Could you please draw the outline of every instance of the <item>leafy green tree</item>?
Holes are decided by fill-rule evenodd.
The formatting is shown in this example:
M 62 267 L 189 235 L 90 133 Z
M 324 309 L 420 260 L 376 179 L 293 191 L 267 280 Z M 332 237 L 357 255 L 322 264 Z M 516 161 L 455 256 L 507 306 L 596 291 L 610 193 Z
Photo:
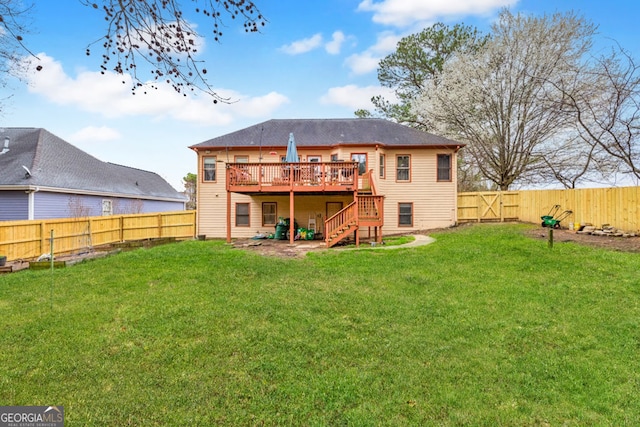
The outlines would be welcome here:
M 188 210 L 197 210 L 197 175 L 192 173 L 188 173 L 183 179 L 183 183 L 185 188 L 185 193 L 188 197 L 188 201 L 186 206 Z
M 400 102 L 396 104 L 387 100 L 382 96 L 375 96 L 372 101 L 376 108 L 376 113 L 380 116 L 424 130 L 429 130 L 430 124 L 422 119 L 412 111 L 411 106 L 414 99 L 422 93 L 428 82 L 432 81 L 442 70 L 443 65 L 457 52 L 475 51 L 486 42 L 487 37 L 480 34 L 478 30 L 470 26 L 459 24 L 450 27 L 442 23 L 437 23 L 417 33 L 403 38 L 398 42 L 397 50 L 380 61 L 378 72 L 378 80 L 382 86 L 393 89 Z M 363 111 L 359 111 L 358 117 L 362 117 Z

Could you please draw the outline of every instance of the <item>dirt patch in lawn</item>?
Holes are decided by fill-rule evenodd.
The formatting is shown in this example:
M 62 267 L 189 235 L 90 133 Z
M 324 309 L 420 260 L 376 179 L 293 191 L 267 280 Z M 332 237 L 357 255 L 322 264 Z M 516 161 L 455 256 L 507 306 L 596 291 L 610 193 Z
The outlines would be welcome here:
M 315 251 L 326 250 L 325 242 L 320 240 L 306 240 L 296 241 L 291 245 L 288 240 L 262 239 L 240 239 L 232 242 L 233 247 L 247 250 L 268 256 L 274 256 L 286 258 L 293 258 L 304 257 L 308 252 Z
M 564 229 L 554 229 L 554 243 L 563 242 L 572 242 L 587 246 L 610 249 L 615 251 L 640 253 L 640 236 L 630 237 L 616 237 L 608 235 L 598 236 L 599 235 L 581 234 Z M 549 234 L 549 228 L 537 227 L 525 232 L 525 236 L 538 240 L 548 240 Z M 477 223 L 463 223 L 456 227 L 434 230 L 425 230 L 417 233 L 430 235 L 436 231 L 440 233 L 447 232 L 455 232 L 463 227 L 473 227 Z M 501 223 L 495 223 L 496 226 Z
M 305 241 L 296 241 L 292 244 L 285 240 L 263 239 L 258 240 L 248 239 L 240 239 L 231 243 L 234 247 L 251 251 L 263 255 L 287 258 L 300 258 L 305 256 L 308 252 L 330 250 L 345 250 L 354 249 L 353 241 L 347 246 L 337 246 L 330 249 L 326 248 L 324 241 L 319 240 Z M 575 232 L 561 229 L 554 229 L 554 243 L 573 242 L 583 245 L 618 251 L 640 253 L 640 237 L 620 237 L 579 234 Z M 548 240 L 549 228 L 538 227 L 525 232 L 525 236 L 538 240 Z M 421 230 L 410 234 L 415 235 L 424 235 L 429 236 L 434 233 L 455 232 L 462 227 L 470 227 L 476 224 L 463 224 L 457 227 L 442 229 Z M 392 247 L 399 248 L 431 243 L 426 241 L 401 245 Z M 361 240 L 361 248 L 370 248 L 370 242 L 366 240 Z
M 605 235 L 599 236 L 600 235 L 581 234 L 571 231 L 560 229 L 553 229 L 553 235 L 554 243 L 559 242 L 574 242 L 578 244 L 594 247 L 610 249 L 616 251 L 640 253 L 640 237 L 617 237 Z M 530 238 L 548 240 L 549 236 L 549 228 L 539 228 L 530 230 L 526 233 Z

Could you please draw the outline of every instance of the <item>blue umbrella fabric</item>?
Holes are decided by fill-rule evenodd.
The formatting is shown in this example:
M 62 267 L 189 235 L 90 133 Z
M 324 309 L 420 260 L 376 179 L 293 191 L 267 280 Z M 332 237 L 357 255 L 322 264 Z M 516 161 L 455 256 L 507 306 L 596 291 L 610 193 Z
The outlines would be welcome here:
M 286 162 L 291 163 L 297 163 L 299 160 L 297 149 L 293 133 L 290 133 L 287 149 L 285 160 Z

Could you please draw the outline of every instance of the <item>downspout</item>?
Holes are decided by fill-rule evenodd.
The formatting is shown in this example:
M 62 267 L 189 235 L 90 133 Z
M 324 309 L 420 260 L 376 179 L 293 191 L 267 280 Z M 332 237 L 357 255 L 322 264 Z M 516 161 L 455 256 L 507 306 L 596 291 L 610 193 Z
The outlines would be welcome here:
M 35 218 L 35 193 L 39 191 L 39 187 L 33 187 L 28 190 L 27 189 L 28 199 L 28 220 L 34 220 Z

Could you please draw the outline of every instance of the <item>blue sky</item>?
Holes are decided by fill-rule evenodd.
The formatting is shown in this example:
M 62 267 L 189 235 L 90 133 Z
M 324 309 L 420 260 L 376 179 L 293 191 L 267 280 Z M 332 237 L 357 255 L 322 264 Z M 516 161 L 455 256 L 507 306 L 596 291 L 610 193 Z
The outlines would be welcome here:
M 602 44 L 616 40 L 636 57 L 640 56 L 639 35 L 640 3 L 629 0 L 454 0 L 332 0 L 305 2 L 286 0 L 255 0 L 268 21 L 261 33 L 246 34 L 241 26 L 225 18 L 226 29 L 220 43 L 205 39 L 200 59 L 206 61 L 210 84 L 221 94 L 236 101 L 231 104 L 213 104 L 204 96 L 184 98 L 168 87 L 148 95 L 132 95 L 120 76 L 98 74 L 102 51 L 96 47 L 92 56 L 85 56 L 86 45 L 103 35 L 103 16 L 75 0 L 34 0 L 32 33 L 25 36 L 28 47 L 40 57 L 45 70 L 29 76 L 26 82 L 12 81 L 0 90 L 2 127 L 43 127 L 101 160 L 157 172 L 178 190 L 182 190 L 181 177 L 196 170 L 196 155 L 188 146 L 273 118 L 323 118 L 352 117 L 357 108 L 371 109 L 370 97 L 389 93 L 378 85 L 377 62 L 394 50 L 398 40 L 436 22 L 465 23 L 486 31 L 502 7 L 509 7 L 512 11 L 535 14 L 574 11 L 598 25 Z M 204 35 L 209 31 L 204 22 L 197 22 Z

